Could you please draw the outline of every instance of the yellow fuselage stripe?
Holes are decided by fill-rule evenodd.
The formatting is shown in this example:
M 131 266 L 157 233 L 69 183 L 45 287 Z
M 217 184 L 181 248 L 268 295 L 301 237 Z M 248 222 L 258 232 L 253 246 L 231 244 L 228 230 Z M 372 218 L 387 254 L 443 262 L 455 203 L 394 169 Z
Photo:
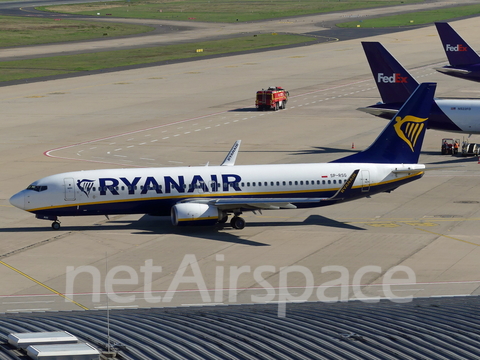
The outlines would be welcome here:
M 81 203 L 71 203 L 63 205 L 57 205 L 25 210 L 34 213 L 38 211 L 77 206 L 84 206 L 106 204 L 110 204 L 124 202 L 144 201 L 155 200 L 178 199 L 193 198 L 226 197 L 224 196 L 239 197 L 243 197 L 251 195 L 257 196 L 266 195 L 291 194 L 295 194 L 316 192 L 337 191 L 339 188 L 330 188 L 326 189 L 321 189 L 301 190 L 277 192 L 270 192 L 230 193 L 216 193 L 190 194 L 166 196 L 139 198 L 138 197 L 129 199 L 108 200 L 95 202 Z M 378 183 L 369 184 L 366 186 L 372 187 L 395 182 L 419 175 L 424 171 L 418 170 L 415 174 L 403 177 L 400 179 L 394 179 Z M 365 187 L 363 186 L 365 185 L 353 186 L 352 189 Z M 416 170 L 412 170 L 413 173 Z

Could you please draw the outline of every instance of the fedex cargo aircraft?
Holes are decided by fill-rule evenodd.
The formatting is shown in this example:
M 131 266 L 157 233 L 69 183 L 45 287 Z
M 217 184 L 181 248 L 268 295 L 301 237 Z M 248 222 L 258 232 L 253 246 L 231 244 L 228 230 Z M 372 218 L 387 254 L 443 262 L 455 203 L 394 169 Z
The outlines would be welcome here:
M 480 82 L 480 57 L 452 27 L 448 23 L 442 22 L 437 22 L 435 24 L 450 65 L 439 68 L 434 69 L 448 75 L 472 81 Z
M 382 98 L 382 102 L 366 107 L 358 108 L 358 110 L 387 119 L 391 119 L 396 113 L 417 87 L 418 83 L 412 75 L 378 42 L 362 42 L 363 47 L 373 75 L 376 84 Z M 429 128 L 439 130 L 471 134 L 480 134 L 480 99 L 442 98 L 435 98 L 432 105 L 428 124 Z
M 361 152 L 327 163 L 262 165 L 246 165 L 238 166 L 233 164 L 238 148 L 234 145 L 223 166 L 111 169 L 70 172 L 49 176 L 34 182 L 9 199 L 12 205 L 36 215 L 38 219 L 52 220 L 52 229 L 60 229 L 59 217 L 68 216 L 135 214 L 170 215 L 173 225 L 212 225 L 218 222 L 223 223 L 232 215 L 230 223 L 233 228 L 242 229 L 246 223 L 240 215 L 244 212 L 266 209 L 287 209 L 320 207 L 358 199 L 384 192 L 390 192 L 400 186 L 422 177 L 426 166 L 418 163 L 419 156 L 427 125 L 436 85 L 432 83 L 424 83 L 417 89 L 369 148 Z

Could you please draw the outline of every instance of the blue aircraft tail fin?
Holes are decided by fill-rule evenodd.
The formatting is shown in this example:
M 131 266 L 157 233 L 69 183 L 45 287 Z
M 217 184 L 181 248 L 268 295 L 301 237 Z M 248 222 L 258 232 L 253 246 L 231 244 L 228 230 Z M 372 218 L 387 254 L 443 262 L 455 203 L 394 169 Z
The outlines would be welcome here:
M 418 163 L 418 161 L 430 113 L 436 87 L 436 83 L 421 83 L 414 92 L 373 143 L 364 151 L 333 161 L 333 163 L 376 163 L 413 164 Z
M 457 66 L 470 65 L 480 63 L 480 57 L 465 41 L 447 22 L 436 22 L 435 25 L 443 45 L 444 50 L 451 66 Z
M 362 42 L 363 47 L 375 81 L 381 96 L 383 102 L 388 104 L 393 103 L 404 103 L 415 90 L 418 86 L 418 82 L 414 78 L 379 42 Z

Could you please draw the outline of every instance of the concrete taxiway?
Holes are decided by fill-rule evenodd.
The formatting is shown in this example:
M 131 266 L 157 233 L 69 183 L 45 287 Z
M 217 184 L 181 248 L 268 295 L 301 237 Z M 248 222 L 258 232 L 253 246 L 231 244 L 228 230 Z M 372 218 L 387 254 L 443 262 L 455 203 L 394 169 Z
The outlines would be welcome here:
M 196 304 L 230 304 L 262 301 L 305 300 L 326 300 L 345 295 L 334 280 L 346 273 L 348 285 L 359 283 L 360 288 L 347 287 L 348 298 L 389 296 L 386 286 L 410 274 L 397 272 L 392 280 L 384 275 L 396 265 L 413 271 L 415 277 L 389 289 L 398 297 L 467 294 L 477 294 L 480 282 L 478 222 L 480 218 L 480 166 L 475 159 L 439 155 L 442 137 L 462 138 L 461 134 L 428 131 L 420 162 L 463 166 L 427 173 L 422 180 L 403 186 L 391 193 L 320 209 L 271 211 L 244 215 L 248 226 L 242 231 L 228 227 L 175 229 L 167 218 L 132 216 L 63 218 L 60 231 L 51 231 L 50 224 L 9 205 L 8 197 L 43 176 L 73 170 L 108 168 L 219 164 L 236 139 L 243 140 L 237 164 L 326 162 L 366 148 L 385 126 L 385 121 L 354 110 L 380 100 L 359 40 L 352 40 L 304 47 L 176 64 L 0 88 L 1 119 L 0 124 L 0 312 L 106 308 L 108 291 L 110 307 L 178 306 Z M 479 84 L 439 75 L 432 67 L 445 64 L 444 54 L 434 26 L 364 39 L 381 42 L 420 81 L 438 81 L 437 96 L 480 97 Z M 257 112 L 254 108 L 254 91 L 272 85 L 284 86 L 292 94 L 286 110 L 275 112 Z M 480 39 L 466 35 L 478 32 L 477 18 L 451 23 L 475 49 L 480 49 Z M 289 275 L 280 269 L 291 266 Z M 469 140 L 480 142 L 477 135 Z

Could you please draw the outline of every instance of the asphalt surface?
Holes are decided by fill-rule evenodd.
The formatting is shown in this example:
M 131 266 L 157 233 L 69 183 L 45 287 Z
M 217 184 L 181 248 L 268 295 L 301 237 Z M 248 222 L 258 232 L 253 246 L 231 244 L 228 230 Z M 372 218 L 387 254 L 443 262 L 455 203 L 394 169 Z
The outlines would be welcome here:
M 196 283 L 180 283 L 171 302 L 155 302 L 155 297 L 166 295 L 186 256 L 198 264 L 211 299 L 223 304 L 252 303 L 252 297 L 266 294 L 252 273 L 261 266 L 269 266 L 268 280 L 276 293 L 272 301 L 280 301 L 285 287 L 293 297 L 301 295 L 306 278 L 294 273 L 283 286 L 279 269 L 288 266 L 301 266 L 312 273 L 315 287 L 338 279 L 338 272 L 327 271 L 329 266 L 343 267 L 348 273 L 347 292 L 349 299 L 357 296 L 351 285 L 355 275 L 366 266 L 373 266 L 381 272 L 371 271 L 360 278 L 363 295 L 387 297 L 383 287 L 388 270 L 400 264 L 414 270 L 415 280 L 395 287 L 396 296 L 478 295 L 480 282 L 478 221 L 480 217 L 480 172 L 477 159 L 439 155 L 442 137 L 463 136 L 433 131 L 427 132 L 421 158 L 421 163 L 463 165 L 463 167 L 427 173 L 424 178 L 386 194 L 322 209 L 266 211 L 261 214 L 246 214 L 247 227 L 241 231 L 225 227 L 181 229 L 172 226 L 169 219 L 146 216 L 84 217 L 62 219 L 62 229 L 54 233 L 49 224 L 9 205 L 8 197 L 40 178 L 60 172 L 87 169 L 219 164 L 235 140 L 243 140 L 237 164 L 303 163 L 326 162 L 368 147 L 385 125 L 384 121 L 354 110 L 380 100 L 359 40 L 345 40 L 300 47 L 156 66 L 93 75 L 1 87 L 0 157 L 0 194 L 0 312 L 94 309 L 105 308 L 107 269 L 125 269 L 138 275 L 137 283 L 117 284 L 113 290 L 117 296 L 109 305 L 119 307 L 181 306 L 206 303 Z M 432 69 L 446 61 L 434 26 L 420 28 L 362 38 L 369 41 L 381 41 L 418 80 L 438 82 L 437 96 L 480 97 L 478 84 L 440 75 Z M 253 106 L 255 91 L 270 85 L 284 86 L 292 94 L 286 111 L 258 113 Z M 472 34 L 479 30 L 477 18 L 451 23 L 461 34 Z M 141 270 L 149 260 L 163 271 L 154 273 L 150 294 Z M 55 53 L 60 45 L 5 50 L 9 51 Z M 84 274 L 72 280 L 71 269 L 87 265 L 100 279 Z M 311 32 L 317 28 L 292 22 L 289 28 Z M 340 287 L 331 287 L 328 297 L 343 295 Z M 468 35 L 467 41 L 480 50 L 480 40 Z M 67 50 L 93 44 L 61 44 Z M 236 277 L 234 273 L 244 266 L 251 270 Z M 218 280 L 218 266 L 225 269 L 223 281 Z M 132 302 L 118 301 L 133 294 Z M 271 21 L 267 29 L 280 25 Z M 189 31 L 176 36 L 188 38 Z

